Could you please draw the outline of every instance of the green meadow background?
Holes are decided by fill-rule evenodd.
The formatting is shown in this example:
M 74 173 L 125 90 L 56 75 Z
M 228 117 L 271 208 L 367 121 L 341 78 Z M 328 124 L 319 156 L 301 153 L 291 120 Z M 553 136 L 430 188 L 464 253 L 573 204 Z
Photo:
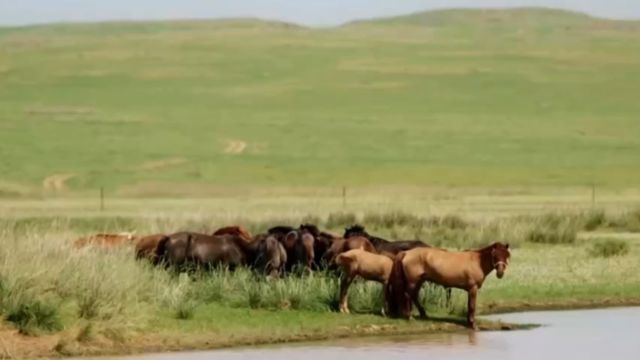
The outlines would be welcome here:
M 357 22 L 334 28 L 313 29 L 290 24 L 245 19 L 218 21 L 127 22 L 0 28 L 0 195 L 6 198 L 92 194 L 104 186 L 110 197 L 212 196 L 227 189 L 398 187 L 577 187 L 595 184 L 612 188 L 635 188 L 640 181 L 640 22 L 597 19 L 578 13 L 537 9 L 509 10 L 457 10 L 430 12 L 395 18 Z

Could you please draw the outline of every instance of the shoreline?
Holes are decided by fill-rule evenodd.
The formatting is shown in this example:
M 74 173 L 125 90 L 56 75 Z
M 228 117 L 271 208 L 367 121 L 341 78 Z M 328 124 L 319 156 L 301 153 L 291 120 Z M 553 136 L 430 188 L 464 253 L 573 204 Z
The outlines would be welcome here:
M 1 331 L 3 348 L 0 358 L 49 358 L 99 356 L 118 356 L 196 351 L 205 351 L 253 346 L 320 342 L 340 338 L 358 339 L 358 338 L 463 332 L 469 330 L 451 318 L 435 317 L 431 320 L 424 321 L 415 319 L 410 321 L 398 320 L 386 320 L 384 324 L 358 325 L 353 327 L 341 326 L 319 331 L 313 330 L 281 335 L 265 334 L 221 337 L 219 333 L 203 331 L 197 335 L 167 332 L 140 334 L 121 342 L 110 340 L 100 336 L 86 342 L 76 341 L 78 329 L 70 329 L 58 334 L 35 337 L 22 335 L 14 331 Z M 480 315 L 488 315 L 508 313 L 553 310 L 568 310 L 591 309 L 633 306 L 640 306 L 640 299 L 618 300 L 606 299 L 602 301 L 558 301 L 543 303 L 503 304 L 494 306 L 489 312 L 485 307 Z M 526 330 L 539 327 L 539 324 L 514 324 L 497 321 L 479 319 L 479 331 L 503 331 Z

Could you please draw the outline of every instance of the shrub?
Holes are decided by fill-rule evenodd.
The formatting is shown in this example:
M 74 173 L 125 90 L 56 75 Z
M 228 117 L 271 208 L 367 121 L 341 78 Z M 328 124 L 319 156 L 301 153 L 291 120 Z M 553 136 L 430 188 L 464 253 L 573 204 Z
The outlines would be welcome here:
M 612 225 L 621 229 L 632 232 L 640 232 L 640 208 L 625 213 L 613 220 L 613 224 Z
M 589 254 L 594 257 L 602 257 L 607 258 L 615 256 L 622 256 L 628 254 L 630 250 L 629 244 L 625 241 L 614 239 L 608 239 L 593 244 L 589 250 Z
M 15 308 L 8 311 L 6 317 L 7 321 L 14 323 L 20 332 L 29 335 L 37 335 L 40 331 L 44 331 L 48 332 L 61 330 L 63 326 L 56 306 L 52 304 L 37 299 L 18 304 Z
M 607 224 L 607 218 L 604 210 L 593 210 L 584 214 L 584 220 L 583 229 L 587 231 L 592 231 L 597 229 Z
M 579 227 L 575 217 L 566 216 L 562 216 L 555 214 L 546 214 L 541 217 L 534 220 L 534 223 L 525 236 L 525 240 L 533 243 L 556 244 L 570 244 L 575 242 L 577 238 L 577 233 Z

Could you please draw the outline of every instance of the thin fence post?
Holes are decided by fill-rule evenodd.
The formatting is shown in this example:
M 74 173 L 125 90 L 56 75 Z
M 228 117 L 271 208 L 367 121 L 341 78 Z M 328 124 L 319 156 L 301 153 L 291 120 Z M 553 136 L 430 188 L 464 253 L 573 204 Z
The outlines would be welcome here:
M 101 186 L 100 189 L 100 211 L 104 211 L 104 187 Z
M 347 196 L 347 191 L 346 186 L 343 186 L 342 189 L 342 200 L 343 209 L 346 208 Z

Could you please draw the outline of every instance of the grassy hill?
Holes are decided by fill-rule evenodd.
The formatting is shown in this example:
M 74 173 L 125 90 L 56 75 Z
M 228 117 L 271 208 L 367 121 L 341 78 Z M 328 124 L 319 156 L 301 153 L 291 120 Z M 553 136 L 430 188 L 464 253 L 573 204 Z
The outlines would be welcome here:
M 619 187 L 632 187 L 640 184 L 640 24 L 636 22 L 603 20 L 556 10 L 520 9 L 512 10 L 451 10 L 354 23 L 334 29 L 309 29 L 293 25 L 252 20 L 55 25 L 0 29 L 0 195 L 11 196 L 61 192 L 80 193 L 102 186 L 119 195 L 157 195 L 183 188 L 199 194 L 209 188 L 294 186 L 441 185 L 494 187 L 535 185 L 568 186 L 596 183 Z

